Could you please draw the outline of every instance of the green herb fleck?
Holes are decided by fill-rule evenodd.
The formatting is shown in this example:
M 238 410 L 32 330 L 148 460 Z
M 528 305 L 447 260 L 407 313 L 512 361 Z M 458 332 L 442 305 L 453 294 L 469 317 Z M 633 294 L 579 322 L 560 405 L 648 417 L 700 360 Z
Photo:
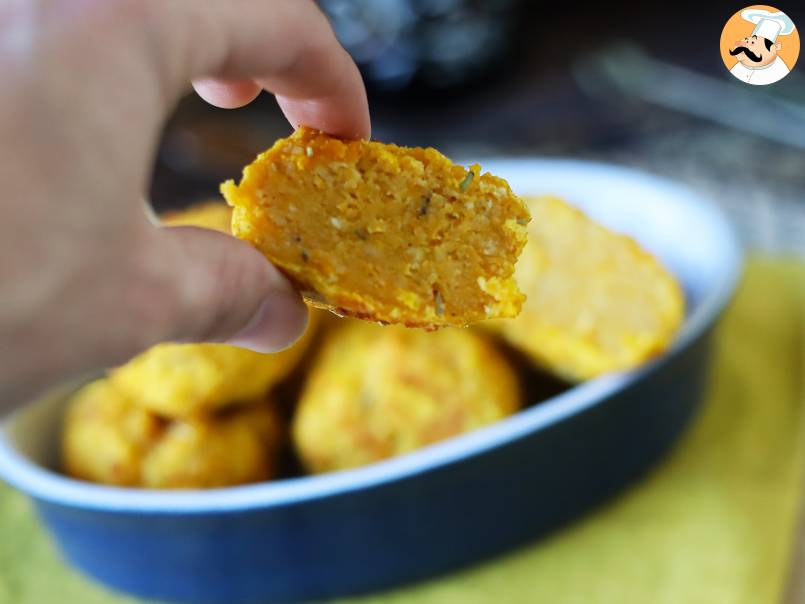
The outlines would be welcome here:
M 307 146 L 305 151 L 306 151 L 307 158 L 308 157 L 312 157 L 314 153 L 313 148 L 309 146 Z
M 467 173 L 462 182 L 461 182 L 459 187 L 462 192 L 466 191 L 470 185 L 474 177 L 474 173 L 470 170 Z

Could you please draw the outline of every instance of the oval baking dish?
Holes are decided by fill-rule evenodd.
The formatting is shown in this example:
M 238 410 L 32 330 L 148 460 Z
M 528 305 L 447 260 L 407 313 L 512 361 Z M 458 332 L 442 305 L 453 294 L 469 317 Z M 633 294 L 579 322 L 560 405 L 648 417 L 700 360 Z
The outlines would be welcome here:
M 740 271 L 740 249 L 723 215 L 709 203 L 674 183 L 629 169 L 588 162 L 566 160 L 503 159 L 486 162 L 484 168 L 507 179 L 517 194 L 558 194 L 614 230 L 630 234 L 658 256 L 681 279 L 687 298 L 687 318 L 672 348 L 665 355 L 636 370 L 583 383 L 493 425 L 394 459 L 355 470 L 210 491 L 152 491 L 107 487 L 72 480 L 53 471 L 63 407 L 71 388 L 67 385 L 5 419 L 0 434 L 0 476 L 32 498 L 38 512 L 68 560 L 85 573 L 114 588 L 144 597 L 193 603 L 295 601 L 365 592 L 432 576 L 499 553 L 533 539 L 579 516 L 637 477 L 660 458 L 677 439 L 699 404 L 708 371 L 708 350 L 713 326 L 733 293 Z

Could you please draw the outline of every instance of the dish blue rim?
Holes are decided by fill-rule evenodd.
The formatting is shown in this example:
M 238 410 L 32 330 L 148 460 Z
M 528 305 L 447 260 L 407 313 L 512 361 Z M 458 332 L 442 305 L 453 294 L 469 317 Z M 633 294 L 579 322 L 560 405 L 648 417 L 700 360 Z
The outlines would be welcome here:
M 675 342 L 665 354 L 633 371 L 605 376 L 576 386 L 540 404 L 523 410 L 492 425 L 402 456 L 360 468 L 321 475 L 290 478 L 271 482 L 208 490 L 160 491 L 105 486 L 72 479 L 37 465 L 14 450 L 6 438 L 0 438 L 0 476 L 11 485 L 37 499 L 71 507 L 111 512 L 146 514 L 200 514 L 225 513 L 290 505 L 366 489 L 420 474 L 484 452 L 551 425 L 591 407 L 651 372 L 669 356 L 688 345 L 713 324 L 732 296 L 741 274 L 742 253 L 736 237 L 723 213 L 713 204 L 682 185 L 632 168 L 588 160 L 502 157 L 492 160 L 495 165 L 539 163 L 543 166 L 553 163 L 565 169 L 577 167 L 588 172 L 606 172 L 664 190 L 682 204 L 695 205 L 717 228 L 714 235 L 720 237 L 719 248 L 724 252 L 722 276 L 686 319 Z

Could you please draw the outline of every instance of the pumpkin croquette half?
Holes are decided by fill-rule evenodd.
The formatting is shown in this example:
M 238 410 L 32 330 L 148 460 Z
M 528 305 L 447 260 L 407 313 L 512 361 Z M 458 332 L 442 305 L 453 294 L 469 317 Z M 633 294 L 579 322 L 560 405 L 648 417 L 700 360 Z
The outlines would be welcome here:
M 311 369 L 292 423 L 293 440 L 300 459 L 307 470 L 316 473 L 352 468 L 409 452 L 429 444 L 485 426 L 514 413 L 520 406 L 519 386 L 514 371 L 493 345 L 475 332 L 452 328 L 429 332 L 351 321 L 326 338 L 322 351 Z
M 514 320 L 489 322 L 488 326 L 497 330 L 511 344 L 525 352 L 538 364 L 558 375 L 573 381 L 581 381 L 610 372 L 630 369 L 664 351 L 672 341 L 683 320 L 685 304 L 683 292 L 675 277 L 654 257 L 630 237 L 614 233 L 562 200 L 550 195 L 525 199 L 534 218 L 529 227 L 529 241 L 517 265 L 516 277 L 527 298 L 520 315 Z
M 416 327 L 464 326 L 485 319 L 517 316 L 524 298 L 513 279 L 514 264 L 526 241 L 528 210 L 503 179 L 481 173 L 478 164 L 467 169 L 454 163 L 434 149 L 408 148 L 368 141 L 345 141 L 302 127 L 291 136 L 280 140 L 245 169 L 239 186 L 228 180 L 220 189 L 233 209 L 232 234 L 252 243 L 291 278 L 312 304 L 352 317 Z
M 264 400 L 228 410 L 220 414 L 189 420 L 171 420 L 160 417 L 134 403 L 114 388 L 108 380 L 102 379 L 86 385 L 74 395 L 68 407 L 62 438 L 62 461 L 66 473 L 81 480 L 121 486 L 172 489 L 222 487 L 267 480 L 276 475 L 280 447 L 283 441 L 283 428 L 278 414 L 272 403 Z

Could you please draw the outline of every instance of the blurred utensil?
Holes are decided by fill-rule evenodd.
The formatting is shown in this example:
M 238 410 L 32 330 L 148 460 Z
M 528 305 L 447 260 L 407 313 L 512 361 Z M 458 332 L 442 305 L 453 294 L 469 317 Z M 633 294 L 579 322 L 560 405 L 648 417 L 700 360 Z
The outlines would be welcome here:
M 652 58 L 638 46 L 630 43 L 619 43 L 583 57 L 574 65 L 574 74 L 579 85 L 591 95 L 600 96 L 613 88 L 622 94 L 701 118 L 778 143 L 805 150 L 805 79 L 794 73 L 789 74 L 785 82 L 790 98 L 784 98 L 774 91 L 745 85 L 724 74 L 724 79 L 720 80 L 671 63 Z

